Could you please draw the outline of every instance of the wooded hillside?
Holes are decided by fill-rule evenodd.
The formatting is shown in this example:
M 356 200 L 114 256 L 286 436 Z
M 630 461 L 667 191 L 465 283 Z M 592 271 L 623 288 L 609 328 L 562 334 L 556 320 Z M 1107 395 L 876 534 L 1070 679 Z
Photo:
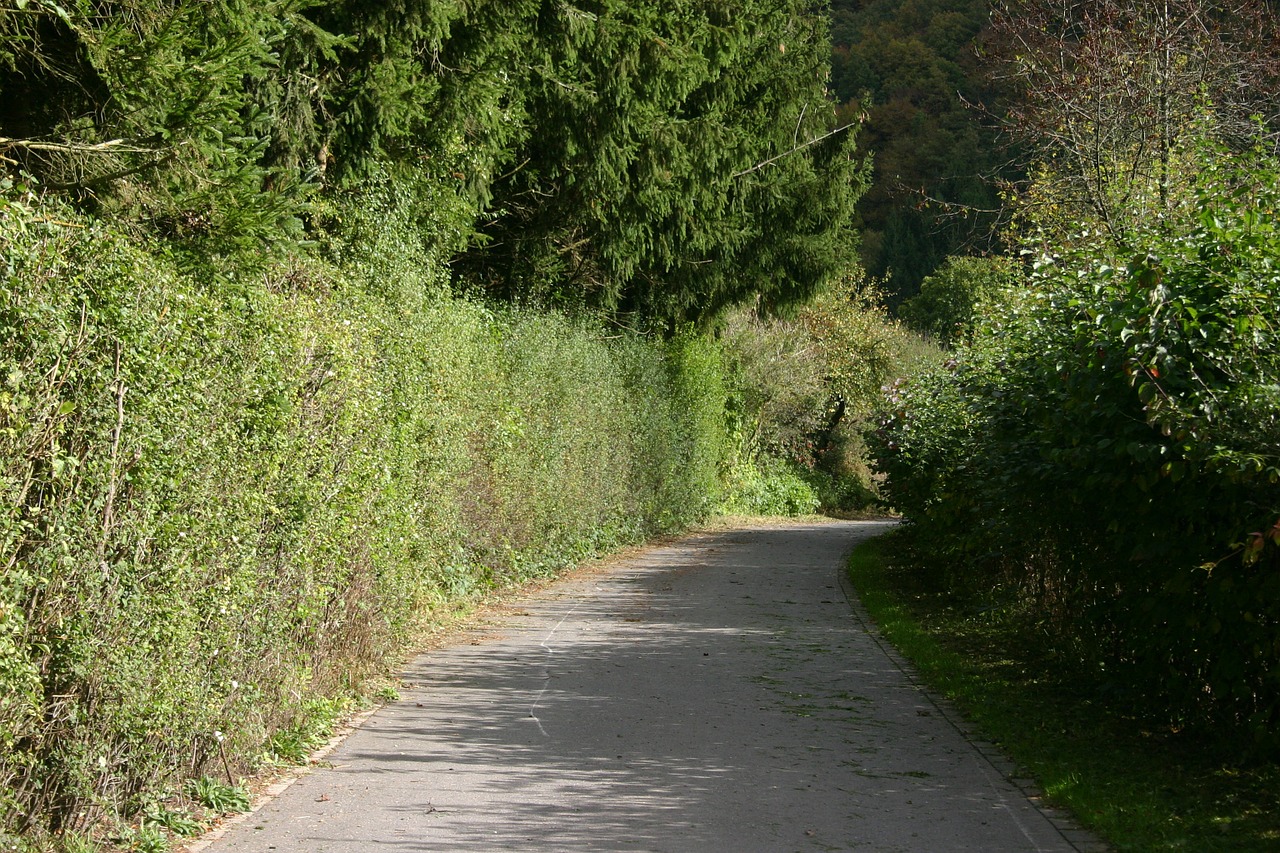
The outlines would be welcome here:
M 1026 166 L 999 126 L 1008 108 L 1009 88 L 991 60 L 993 36 L 989 0 L 835 0 L 832 5 L 832 86 L 844 116 L 866 116 L 859 147 L 872 155 L 874 169 L 869 189 L 858 205 L 863 260 L 869 275 L 885 279 L 891 302 L 896 305 L 918 293 L 923 279 L 940 267 L 948 256 L 984 254 L 1003 250 L 1001 183 L 1019 180 Z

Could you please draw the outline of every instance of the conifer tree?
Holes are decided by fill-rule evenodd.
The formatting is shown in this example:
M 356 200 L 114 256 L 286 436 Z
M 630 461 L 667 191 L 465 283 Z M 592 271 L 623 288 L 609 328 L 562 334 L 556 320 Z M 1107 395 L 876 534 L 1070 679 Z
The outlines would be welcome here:
M 802 0 L 711 3 L 704 0 L 273 0 L 80 0 L 65 7 L 50 0 L 10 0 L 0 14 L 0 155 L 50 188 L 118 213 L 124 205 L 169 236 L 237 245 L 296 237 L 305 196 L 331 186 L 355 192 L 374 173 L 466 195 L 479 215 L 475 244 L 455 266 L 468 280 L 496 298 L 545 302 L 644 315 L 669 326 L 710 316 L 724 306 L 760 294 L 772 305 L 798 300 L 853 261 L 850 209 L 863 184 L 849 129 L 834 134 L 834 108 L 826 93 L 829 57 L 825 19 Z
M 127 199 L 142 206 L 153 220 L 170 231 L 264 234 L 278 227 L 283 209 L 278 192 L 262 192 L 274 179 L 260 157 L 265 134 L 275 119 L 252 99 L 253 84 L 275 72 L 276 48 L 296 15 L 296 0 L 196 2 L 192 0 L 81 0 L 61 5 L 51 0 L 12 0 L 0 13 L 0 156 L 38 179 L 46 190 L 66 191 L 89 203 Z
M 852 204 L 861 186 L 850 132 L 831 134 L 834 113 L 825 91 L 828 61 L 825 22 L 800 3 L 608 2 L 545 7 L 535 21 L 534 49 L 527 56 L 524 101 L 531 133 L 506 159 L 506 173 L 492 186 L 494 218 L 483 231 L 487 241 L 465 257 L 463 268 L 491 292 L 505 297 L 545 299 L 652 317 L 671 324 L 704 319 L 724 306 L 760 294 L 773 304 L 797 300 L 851 262 L 854 243 L 849 227 Z

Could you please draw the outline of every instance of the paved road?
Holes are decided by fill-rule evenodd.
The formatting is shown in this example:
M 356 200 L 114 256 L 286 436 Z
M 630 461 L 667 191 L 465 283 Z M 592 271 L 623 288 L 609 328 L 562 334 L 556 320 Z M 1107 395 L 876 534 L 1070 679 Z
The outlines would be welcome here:
M 1080 849 L 1005 776 L 1008 772 L 969 742 L 870 634 L 838 578 L 843 558 L 857 541 L 884 530 L 880 522 L 841 522 L 757 528 L 699 535 L 550 587 L 456 645 L 428 653 L 411 665 L 401 700 L 380 710 L 328 757 L 333 767 L 313 772 L 203 850 L 296 853 L 395 851 L 1071 851 Z

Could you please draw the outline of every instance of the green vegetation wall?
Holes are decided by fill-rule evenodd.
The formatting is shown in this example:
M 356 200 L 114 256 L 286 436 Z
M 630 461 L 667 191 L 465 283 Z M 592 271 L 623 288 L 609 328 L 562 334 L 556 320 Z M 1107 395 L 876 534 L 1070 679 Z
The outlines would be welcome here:
M 1190 215 L 1175 226 L 1134 222 L 1137 246 L 1118 252 L 1106 240 L 1081 234 L 1074 246 L 1038 256 L 1028 280 L 1000 300 L 988 299 L 971 341 L 960 340 L 945 367 L 896 388 L 875 443 L 889 498 L 914 524 L 922 549 L 948 565 L 958 588 L 975 588 L 1022 615 L 1061 666 L 1083 668 L 1130 712 L 1146 715 L 1154 724 L 1229 734 L 1275 752 L 1280 704 L 1280 332 L 1274 312 L 1280 293 L 1276 261 L 1280 254 L 1280 168 L 1268 148 L 1237 154 L 1203 142 L 1186 191 Z
M 604 548 L 688 524 L 713 506 L 724 433 L 725 394 L 718 349 L 705 337 L 683 336 L 664 343 L 551 314 L 492 308 L 447 296 L 447 269 L 438 257 L 394 238 L 413 231 L 391 192 L 331 211 L 350 237 L 378 222 L 384 252 L 347 258 L 282 261 L 250 275 L 229 274 L 213 262 L 185 273 L 163 247 L 10 190 L 0 215 L 0 490 L 0 832 L 32 833 L 89 826 L 100 813 L 128 814 L 140 792 L 157 790 L 210 764 L 224 735 L 232 756 L 261 755 L 271 734 L 296 723 L 311 702 L 359 689 L 363 677 L 394 661 L 416 619 L 436 606 L 543 573 Z
M 1280 164 L 1276 162 L 1278 72 L 1274 5 L 1254 0 L 1224 6 L 1191 0 L 1154 4 L 1125 0 L 1068 4 L 1023 0 L 997 6 L 991 42 L 996 72 L 1008 79 L 1010 129 L 1028 154 L 1026 191 L 1010 197 L 1015 214 L 1009 236 L 1021 250 L 1007 265 L 956 259 L 925 280 L 922 292 L 902 307 L 903 318 L 953 345 L 953 358 L 920 379 L 894 387 L 874 444 L 891 502 L 914 522 L 919 549 L 942 565 L 957 591 L 983 599 L 983 613 L 1011 614 L 1038 653 L 1098 685 L 1097 699 L 1158 728 L 1213 733 L 1276 752 L 1280 706 L 1280 333 L 1274 309 L 1280 297 Z
M 316 223 L 308 202 L 327 189 L 361 189 L 376 174 L 430 171 L 433 193 L 450 192 L 470 204 L 454 269 L 469 286 L 505 301 L 583 307 L 674 327 L 711 319 L 725 307 L 763 294 L 771 303 L 800 302 L 855 261 L 851 208 L 863 184 L 850 126 L 837 132 L 834 104 L 827 92 L 830 54 L 825 17 L 804 0 L 743 0 L 721 4 L 669 0 L 481 0 L 348 0 L 322 4 L 304 0 L 75 0 L 31 0 L 0 11 L 0 158 L 89 211 L 144 222 L 155 232 L 216 253 L 313 237 Z

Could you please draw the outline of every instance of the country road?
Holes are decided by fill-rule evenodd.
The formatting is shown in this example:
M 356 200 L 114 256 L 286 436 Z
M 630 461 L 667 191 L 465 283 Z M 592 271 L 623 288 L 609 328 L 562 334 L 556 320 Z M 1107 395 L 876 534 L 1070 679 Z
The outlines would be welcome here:
M 408 667 L 401 699 L 380 710 L 326 757 L 329 766 L 307 774 L 262 809 L 194 848 L 206 853 L 361 853 L 367 851 L 1073 851 L 1099 848 L 1037 807 L 1007 776 L 1014 772 L 988 749 L 968 742 L 946 710 L 922 693 L 873 633 L 840 582 L 843 559 L 856 542 L 886 529 L 880 521 L 775 525 L 698 534 L 550 585 L 451 645 L 425 654 Z

